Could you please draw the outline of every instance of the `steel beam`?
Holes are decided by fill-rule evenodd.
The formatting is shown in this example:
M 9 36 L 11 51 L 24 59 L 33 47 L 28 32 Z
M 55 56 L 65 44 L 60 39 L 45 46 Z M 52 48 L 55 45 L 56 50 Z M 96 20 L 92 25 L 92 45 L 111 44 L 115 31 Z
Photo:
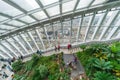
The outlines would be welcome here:
M 28 35 L 31 39 L 35 45 L 38 51 L 39 50 L 40 50 L 34 38 L 31 33 L 32 32 L 27 32 Z
M 102 5 L 104 4 L 88 7 L 90 8 L 84 9 L 80 9 L 79 11 L 79 9 L 74 12 L 74 14 L 74 16 L 70 16 L 73 14 L 73 12 L 69 12 L 69 14 L 64 14 L 62 15 L 62 19 L 64 19 L 77 16 L 79 15 L 88 14 L 86 13 L 96 12 L 101 10 L 110 9 L 116 7 L 118 7 L 120 3 L 120 1 L 116 1 L 114 2 L 109 3 Z M 3 38 L 16 33 L 20 32 L 24 30 L 30 29 L 34 27 L 34 28 L 42 24 L 45 25 L 43 24 L 48 24 L 50 21 L 55 22 L 53 21 L 57 21 L 61 19 L 61 16 L 57 15 L 59 16 L 54 17 L 56 16 L 53 17 L 49 20 L 42 21 L 39 23 L 28 26 L 21 27 L 20 29 L 11 31 L 12 32 L 8 32 L 1 35 L 0 38 Z
M 108 13 L 108 10 L 105 14 L 104 12 L 102 16 L 100 19 L 97 24 L 94 32 L 91 39 L 92 41 L 94 39 L 97 33 L 105 19 Z
M 23 34 L 19 34 L 19 35 L 24 42 L 29 46 L 32 51 L 33 53 L 34 51 L 32 47 L 29 42 L 28 42 Z
M 42 9 L 48 18 L 50 18 L 49 14 L 48 13 L 44 8 L 43 10 L 44 7 L 40 0 L 36 0 L 36 1 L 38 4 Z
M 43 29 L 45 33 L 46 37 L 50 47 L 51 47 L 49 37 L 47 33 L 47 31 L 46 27 L 43 27 Z
M 22 47 L 24 51 L 28 54 L 30 53 L 28 51 L 20 41 L 14 37 L 10 37 L 21 46 L 21 49 Z
M 59 4 L 59 9 L 60 7 L 59 11 L 60 9 L 60 15 L 62 15 L 62 4 Z M 59 3 L 62 3 L 63 0 L 59 0 Z
M 114 27 L 110 34 L 107 38 L 107 39 L 111 39 L 113 35 L 117 32 L 118 29 L 119 31 L 120 25 L 120 18 L 119 20 L 115 25 L 115 29 Z
M 107 32 L 107 31 L 110 27 L 110 26 L 114 21 L 118 15 L 120 11 L 115 11 L 110 18 L 106 24 L 104 29 L 102 33 L 99 38 L 99 40 L 101 40 Z
M 14 54 L 16 58 L 17 57 L 18 59 L 18 55 L 16 55 L 16 53 L 11 49 L 7 46 L 6 46 L 1 43 L 0 44 L 0 45 L 4 47 L 6 49 Z
M 79 25 L 77 33 L 76 41 L 77 43 L 79 38 L 82 25 L 84 16 L 82 15 L 81 19 L 80 17 Z
M 15 45 L 11 42 L 10 42 L 6 39 L 5 41 L 11 45 L 13 47 L 23 56 L 24 56 L 24 55 L 16 45 Z
M 94 13 L 93 16 L 90 17 L 87 29 L 85 35 L 84 40 L 86 43 L 86 39 L 87 37 L 92 24 L 95 17 L 96 13 Z
M 39 38 L 39 40 L 40 40 L 44 50 L 46 50 L 45 46 L 41 37 L 41 33 L 38 33 L 40 32 L 36 29 L 35 28 L 36 33 Z
M 5 2 L 10 5 L 19 10 L 25 14 L 27 14 L 27 11 L 22 8 L 18 5 L 10 0 L 2 0 Z M 38 19 L 37 19 L 33 16 L 30 14 L 29 16 L 34 19 L 38 21 Z
M 15 18 L 9 15 L 4 13 L 0 13 L 0 15 L 9 19 Z M 23 23 L 25 24 L 29 24 L 21 20 L 17 19 L 15 20 Z
M 7 50 L 3 50 L 6 49 L 3 47 L 5 49 L 1 49 L 0 50 L 2 52 L 6 54 L 8 55 L 6 56 L 10 56 L 8 57 L 13 58 L 13 56 L 7 52 L 5 51 Z
M 90 7 L 95 0 L 92 0 L 87 6 L 87 8 Z
M 81 0 L 77 0 L 77 1 L 73 10 L 73 13 L 75 11 L 80 1 Z
M 4 59 L 7 59 L 5 58 L 7 57 L 2 54 L 0 54 L 0 57 Z

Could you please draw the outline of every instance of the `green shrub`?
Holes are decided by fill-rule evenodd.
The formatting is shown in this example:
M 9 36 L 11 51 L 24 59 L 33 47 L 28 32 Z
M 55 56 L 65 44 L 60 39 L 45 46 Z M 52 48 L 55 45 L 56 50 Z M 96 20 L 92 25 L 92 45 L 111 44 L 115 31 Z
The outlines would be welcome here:
M 46 78 L 48 74 L 48 70 L 46 66 L 44 65 L 40 65 L 37 69 L 36 68 L 33 76 L 33 79 L 31 80 L 42 80 Z
M 23 65 L 22 61 L 20 60 L 17 61 L 12 64 L 12 67 L 14 71 L 18 71 L 22 69 Z
M 112 75 L 110 73 L 102 72 L 99 71 L 95 73 L 94 76 L 93 80 L 116 80 L 116 78 Z

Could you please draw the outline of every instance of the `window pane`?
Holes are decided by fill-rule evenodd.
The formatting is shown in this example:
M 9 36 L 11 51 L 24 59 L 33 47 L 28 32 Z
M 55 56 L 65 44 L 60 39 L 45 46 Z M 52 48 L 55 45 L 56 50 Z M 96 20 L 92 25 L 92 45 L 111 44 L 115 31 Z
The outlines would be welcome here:
M 14 2 L 18 5 L 24 9 L 28 11 L 38 8 L 39 8 L 39 6 L 36 2 L 35 0 L 11 0 Z
M 17 9 L 13 7 L 1 0 L 0 1 L 0 12 L 13 16 L 20 15 L 18 14 L 22 14 L 22 12 Z
M 47 13 L 48 12 L 50 16 L 54 16 L 55 15 L 60 14 L 59 6 L 54 6 L 54 7 L 47 9 Z
M 8 19 L 8 18 L 1 16 L 0 17 L 0 21 L 4 21 L 4 20 Z
M 26 16 L 19 19 L 28 23 L 31 23 L 36 21 L 32 18 L 28 16 Z
M 21 26 L 26 25 L 18 21 L 14 20 L 11 21 L 7 23 L 13 25 L 17 26 Z
M 107 0 L 95 0 L 92 5 L 100 4 L 105 2 Z
M 58 2 L 60 0 L 40 0 L 44 6 L 48 5 L 55 2 Z
M 79 5 L 78 3 L 77 9 L 87 7 L 90 3 L 92 0 L 80 0 Z
M 72 11 L 74 8 L 77 0 L 73 0 L 69 2 L 63 3 L 62 8 L 63 12 Z
M 0 25 L 0 28 L 5 29 L 14 29 L 14 27 L 5 25 Z
M 46 14 L 42 11 L 32 14 L 34 16 L 38 19 L 40 20 L 43 19 L 47 18 Z

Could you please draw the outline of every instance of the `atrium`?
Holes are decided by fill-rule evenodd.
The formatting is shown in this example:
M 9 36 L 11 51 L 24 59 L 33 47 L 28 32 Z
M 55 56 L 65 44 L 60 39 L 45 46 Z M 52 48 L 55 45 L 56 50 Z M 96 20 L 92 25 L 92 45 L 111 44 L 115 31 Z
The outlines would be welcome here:
M 116 80 L 120 80 L 120 66 L 118 66 L 120 63 L 120 0 L 0 0 L 0 61 L 0 80 Z M 11 75 L 6 78 L 2 78 L 4 70 L 8 75 Z M 7 70 L 1 69 L 8 65 L 9 65 L 9 70 Z M 59 76 L 51 76 L 54 75 L 59 75 L 55 73 L 60 73 Z M 44 71 L 40 73 L 39 69 Z M 106 69 L 102 67 L 108 66 Z M 10 77 L 14 75 L 13 79 Z M 99 66 L 100 62 L 102 66 Z M 24 65 L 21 68 L 20 65 Z M 66 64 L 70 63 L 69 66 Z M 77 58 L 77 63 L 75 62 Z M 39 74 L 44 74 L 42 76 Z M 104 77 L 99 78 L 104 75 Z M 33 62 L 36 61 L 36 64 Z M 103 61 L 103 63 L 99 61 Z M 106 65 L 102 64 L 106 63 Z M 10 72 L 7 71 L 11 70 Z

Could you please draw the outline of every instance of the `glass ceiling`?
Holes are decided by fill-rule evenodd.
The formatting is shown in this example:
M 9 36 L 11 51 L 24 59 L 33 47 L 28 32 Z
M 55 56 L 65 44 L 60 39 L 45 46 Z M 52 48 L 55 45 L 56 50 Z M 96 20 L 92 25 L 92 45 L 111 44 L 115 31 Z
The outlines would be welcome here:
M 107 1 L 105 0 L 86 0 L 88 1 L 84 0 L 0 0 L 0 33 L 2 34 L 7 31 L 11 30 L 18 29 L 25 26 L 26 24 L 26 26 L 32 23 L 37 21 L 41 21 L 46 19 L 46 20 L 55 16 L 63 14 L 67 12 L 71 12 L 81 8 L 86 8 L 84 7 L 92 6 L 97 4 L 101 4 Z M 29 14 L 29 15 L 27 14 L 28 12 Z M 3 27 L 4 24 L 4 29 Z M 24 16 L 21 16 L 22 15 Z M 22 17 L 19 17 L 20 16 Z
M 38 50 L 46 51 L 49 50 L 54 47 L 55 44 L 65 45 L 69 43 L 75 44 L 79 42 L 100 41 L 111 40 L 120 38 L 120 0 L 91 0 L 0 0 L 0 57 L 5 58 L 10 58 L 17 57 L 21 55 L 26 56 L 34 53 Z M 106 3 L 110 2 L 110 1 L 114 2 L 109 4 Z M 113 4 L 113 6 L 110 5 Z

